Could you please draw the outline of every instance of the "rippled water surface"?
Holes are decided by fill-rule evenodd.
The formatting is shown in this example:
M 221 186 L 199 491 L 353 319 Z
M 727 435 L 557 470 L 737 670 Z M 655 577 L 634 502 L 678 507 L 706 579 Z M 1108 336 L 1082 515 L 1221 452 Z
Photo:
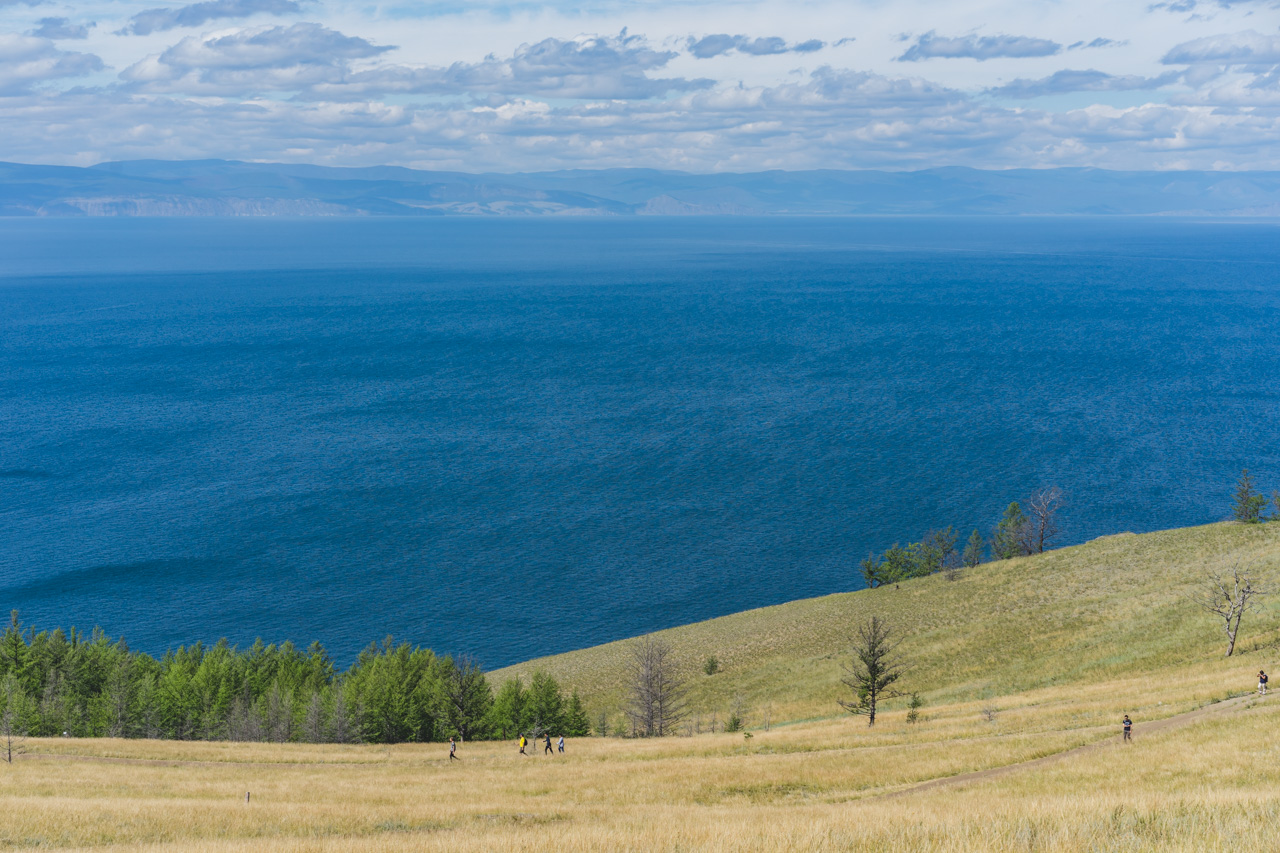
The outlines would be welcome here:
M 1227 515 L 1232 481 L 1247 464 L 1266 488 L 1280 488 L 1280 229 L 1266 223 L 1083 219 L 155 220 L 0 220 L 0 604 L 38 625 L 98 625 L 149 652 L 200 639 L 323 641 L 341 662 L 387 633 L 497 665 L 763 605 L 857 587 L 859 558 L 944 524 L 988 532 L 1005 504 L 1044 483 L 1067 489 L 1066 541 L 1212 521 Z

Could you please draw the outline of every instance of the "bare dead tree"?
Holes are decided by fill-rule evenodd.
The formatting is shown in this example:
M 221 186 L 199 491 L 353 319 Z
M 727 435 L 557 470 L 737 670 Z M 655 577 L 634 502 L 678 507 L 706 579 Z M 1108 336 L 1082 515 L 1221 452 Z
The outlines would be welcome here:
M 282 689 L 278 680 L 272 683 L 264 702 L 263 715 L 263 725 L 268 741 L 283 743 L 290 740 L 293 726 L 293 691 Z
M 1026 503 L 1030 514 L 1027 525 L 1027 540 L 1025 546 L 1028 553 L 1043 553 L 1061 533 L 1060 528 L 1057 522 L 1057 514 L 1064 502 L 1064 497 L 1061 489 L 1055 486 L 1039 488 Z
M 845 666 L 842 683 L 853 691 L 854 699 L 837 701 L 842 707 L 854 715 L 867 715 L 869 727 L 874 725 L 878 704 L 881 700 L 901 695 L 891 688 L 910 668 L 897 654 L 901 640 L 895 640 L 890 625 L 874 615 L 859 628 L 853 640 L 852 663 Z
M 1207 572 L 1200 589 L 1188 597 L 1202 609 L 1221 618 L 1228 642 L 1225 657 L 1233 654 L 1242 617 L 1247 612 L 1256 608 L 1256 597 L 1267 594 L 1266 590 L 1258 587 L 1246 568 L 1236 562 L 1230 567 L 1229 572 Z
M 633 733 L 638 736 L 661 736 L 675 732 L 677 724 L 687 715 L 684 703 L 685 686 L 678 669 L 671 647 L 663 641 L 647 635 L 631 643 L 627 670 L 629 694 L 626 711 Z
M 310 695 L 306 706 L 302 729 L 302 734 L 304 741 L 312 743 L 320 743 L 326 741 L 326 731 L 323 699 L 318 691 L 313 691 Z

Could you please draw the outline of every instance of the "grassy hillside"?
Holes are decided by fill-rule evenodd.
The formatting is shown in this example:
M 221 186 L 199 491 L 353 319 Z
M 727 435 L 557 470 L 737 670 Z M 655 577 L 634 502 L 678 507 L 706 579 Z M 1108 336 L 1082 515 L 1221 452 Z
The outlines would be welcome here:
M 921 692 L 930 704 L 978 699 L 1061 685 L 1094 683 L 1218 661 L 1225 648 L 1220 626 L 1185 598 L 1207 572 L 1240 561 L 1273 588 L 1280 588 L 1280 524 L 1250 526 L 1222 523 L 1139 535 L 1118 534 L 1040 555 L 983 565 L 950 582 L 940 575 L 882 588 L 810 599 L 736 614 L 659 633 L 680 655 L 691 683 L 690 704 L 695 711 L 723 713 L 736 694 L 741 694 L 758 723 L 767 707 L 773 721 L 819 718 L 838 715 L 839 678 L 854 627 L 873 612 L 889 620 L 905 639 L 902 652 L 916 665 L 903 687 Z M 492 673 L 495 683 L 542 668 L 582 692 L 593 712 L 616 713 L 622 705 L 627 640 L 537 660 Z M 1262 599 L 1261 611 L 1246 620 L 1238 650 L 1245 651 L 1280 640 L 1280 599 Z M 724 671 L 708 678 L 700 670 L 707 656 L 716 655 Z
M 1280 594 L 1246 623 L 1236 657 L 1224 658 L 1219 628 L 1183 597 L 1204 571 L 1238 560 L 1251 562 L 1261 580 L 1280 580 L 1280 524 L 1253 528 L 1224 524 L 1136 536 L 1115 536 L 1046 555 L 984 566 L 953 582 L 933 577 L 890 588 L 796 602 L 663 632 L 698 673 L 692 702 L 705 712 L 741 692 L 756 713 L 771 705 L 773 721 L 792 721 L 744 734 L 711 733 L 647 740 L 600 738 L 570 740 L 566 754 L 521 756 L 510 743 L 466 743 L 453 763 L 443 745 L 370 746 L 55 739 L 27 741 L 27 756 L 0 766 L 0 847 L 180 851 L 516 851 L 673 850 L 1097 851 L 1274 850 L 1274 827 L 1280 818 L 1280 698 L 1249 698 L 1254 673 L 1280 659 Z M 851 625 L 872 611 L 895 621 L 907 637 L 902 650 L 917 663 L 906 688 L 922 690 L 928 700 L 921 722 L 908 724 L 900 705 L 884 714 L 874 727 L 835 712 L 838 669 Z M 585 690 L 599 706 L 619 701 L 622 643 L 529 663 L 500 675 L 542 667 Z M 1119 744 L 1117 720 L 1127 711 L 1136 721 L 1134 744 Z M 700 662 L 712 652 L 725 661 L 725 673 L 701 676 Z

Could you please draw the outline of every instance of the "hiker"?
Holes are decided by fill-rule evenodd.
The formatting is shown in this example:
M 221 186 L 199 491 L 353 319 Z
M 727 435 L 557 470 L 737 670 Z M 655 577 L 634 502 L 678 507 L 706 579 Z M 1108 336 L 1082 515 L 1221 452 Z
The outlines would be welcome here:
M 1131 742 L 1131 734 L 1132 722 L 1129 716 L 1126 714 L 1123 719 L 1123 742 Z
M 549 733 L 544 735 L 544 739 L 545 747 L 544 754 L 554 754 L 553 751 L 551 739 Z
M 564 754 L 564 739 L 563 735 L 560 735 L 557 742 L 557 748 L 559 753 Z
M 457 745 L 454 737 L 451 736 L 449 740 L 450 745 L 449 756 L 450 761 L 459 760 L 456 755 L 456 749 Z
M 525 750 L 526 749 L 527 741 L 526 737 L 522 734 L 519 740 L 519 753 L 522 755 L 528 755 Z
M 1258 676 L 1258 691 L 1260 695 L 1266 695 L 1267 690 L 1268 677 L 1264 670 L 1260 670 Z

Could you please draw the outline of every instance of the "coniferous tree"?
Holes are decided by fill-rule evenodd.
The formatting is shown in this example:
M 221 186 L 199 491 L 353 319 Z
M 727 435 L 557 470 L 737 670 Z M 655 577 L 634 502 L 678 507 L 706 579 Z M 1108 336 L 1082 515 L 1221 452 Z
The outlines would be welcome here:
M 575 737 L 585 737 L 591 735 L 591 727 L 587 713 L 582 703 L 576 688 L 571 694 L 565 714 L 564 727 L 564 735 Z
M 8 671 L 0 679 L 0 759 L 11 764 L 16 756 L 22 753 L 31 715 L 30 702 L 23 688 L 20 680 L 14 672 Z
M 519 677 L 505 681 L 497 692 L 489 712 L 490 722 L 488 727 L 494 736 L 504 740 L 515 736 L 519 733 L 524 714 L 526 692 Z
M 913 556 L 909 549 L 901 547 L 898 543 L 894 543 L 883 555 L 880 570 L 883 584 L 897 583 L 913 576 L 916 564 Z
M 955 547 L 957 538 L 953 527 L 949 526 L 943 529 L 931 531 L 919 543 L 914 543 L 907 549 L 911 563 L 907 577 L 925 576 L 939 572 L 954 565 L 957 557 Z
M 28 666 L 30 658 L 30 652 L 24 639 L 18 610 L 14 609 L 11 613 L 11 622 L 0 641 L 0 674 L 13 674 L 19 685 L 26 691 L 31 686 L 28 680 Z
M 985 549 L 985 542 L 982 536 L 978 530 L 974 529 L 969 538 L 963 553 L 962 559 L 965 566 L 970 568 L 974 568 L 982 563 Z
M 494 699 L 487 680 L 478 666 L 466 659 L 458 663 L 446 656 L 441 663 L 439 681 L 440 716 L 448 732 L 453 732 L 464 741 L 480 737 Z
M 1238 482 L 1234 496 L 1233 517 L 1238 522 L 1251 524 L 1260 522 L 1262 518 L 1262 512 L 1267 502 L 1265 496 L 1253 490 L 1252 478 L 1247 469 L 1244 469 Z
M 992 542 L 992 553 L 996 560 L 1008 559 L 1026 554 L 1028 526 L 1027 520 L 1018 503 L 1015 501 L 1010 503 L 995 530 Z
M 860 564 L 860 569 L 866 588 L 871 589 L 876 588 L 884 583 L 884 579 L 881 564 L 873 554 L 869 554 Z
M 552 734 L 560 733 L 564 726 L 564 700 L 558 684 L 554 678 L 541 670 L 537 670 L 533 675 L 527 692 L 521 729 L 527 732 L 541 730 Z
M 868 716 L 868 726 L 874 725 L 879 703 L 884 699 L 894 695 L 893 687 L 909 669 L 896 652 L 900 641 L 895 640 L 889 624 L 873 615 L 867 622 L 860 626 L 854 638 L 852 663 L 846 666 L 842 683 L 853 691 L 853 698 L 837 700 L 841 707 L 854 714 Z

